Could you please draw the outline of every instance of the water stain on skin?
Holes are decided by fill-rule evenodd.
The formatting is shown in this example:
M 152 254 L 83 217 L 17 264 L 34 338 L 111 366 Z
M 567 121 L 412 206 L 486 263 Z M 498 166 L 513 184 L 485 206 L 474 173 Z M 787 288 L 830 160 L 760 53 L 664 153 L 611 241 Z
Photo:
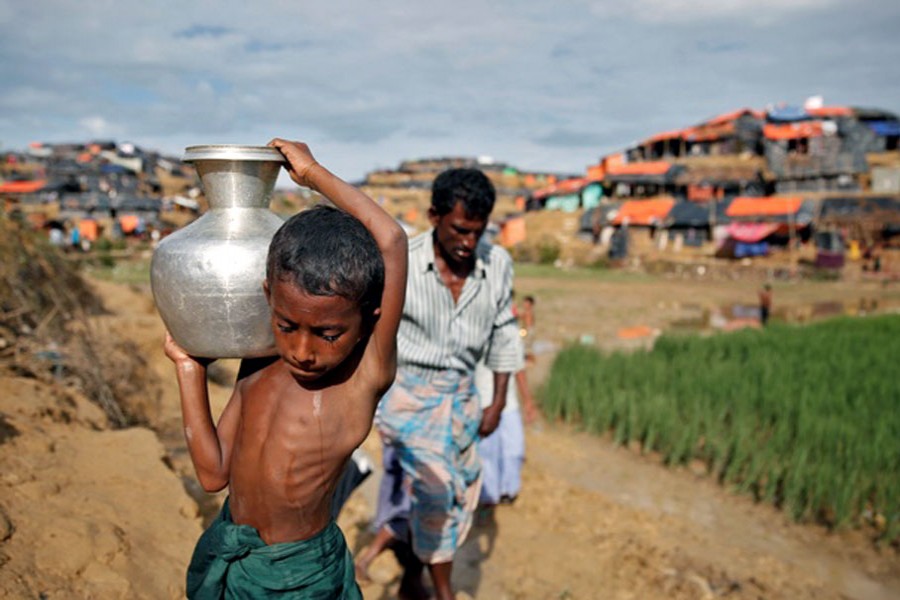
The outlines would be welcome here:
M 319 434 L 319 447 L 320 461 L 319 465 L 320 471 L 320 476 L 324 482 L 325 476 L 324 440 L 323 428 L 321 420 L 322 398 L 322 390 L 317 390 L 313 396 L 313 414 L 317 423 Z
M 192 439 L 193 435 L 192 431 L 190 427 L 185 427 L 184 430 L 185 438 L 189 443 Z
M 318 418 L 321 413 L 322 396 L 322 392 L 323 391 L 319 390 L 314 393 L 312 402 L 313 404 L 313 412 L 314 416 Z

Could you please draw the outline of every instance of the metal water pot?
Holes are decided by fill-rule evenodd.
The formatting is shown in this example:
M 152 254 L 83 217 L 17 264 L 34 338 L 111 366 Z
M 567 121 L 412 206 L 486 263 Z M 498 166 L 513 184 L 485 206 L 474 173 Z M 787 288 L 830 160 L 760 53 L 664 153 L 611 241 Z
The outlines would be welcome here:
M 247 358 L 267 355 L 273 352 L 274 344 L 270 322 L 270 312 L 263 291 L 268 245 L 283 219 L 267 209 L 280 168 L 286 161 L 277 149 L 261 146 L 207 145 L 187 147 L 183 160 L 196 166 L 210 209 L 196 220 L 161 240 L 153 254 L 151 265 L 151 288 L 158 312 L 175 341 L 191 355 L 212 358 Z

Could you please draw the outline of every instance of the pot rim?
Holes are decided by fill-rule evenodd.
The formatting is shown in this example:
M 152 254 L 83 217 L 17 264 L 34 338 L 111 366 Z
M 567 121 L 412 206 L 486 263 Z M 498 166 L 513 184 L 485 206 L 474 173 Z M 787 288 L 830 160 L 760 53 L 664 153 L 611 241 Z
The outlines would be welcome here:
M 213 144 L 209 145 L 198 145 L 186 147 L 183 162 L 190 162 L 204 160 L 227 160 L 250 161 L 270 161 L 285 163 L 286 159 L 280 151 L 273 147 L 229 144 Z

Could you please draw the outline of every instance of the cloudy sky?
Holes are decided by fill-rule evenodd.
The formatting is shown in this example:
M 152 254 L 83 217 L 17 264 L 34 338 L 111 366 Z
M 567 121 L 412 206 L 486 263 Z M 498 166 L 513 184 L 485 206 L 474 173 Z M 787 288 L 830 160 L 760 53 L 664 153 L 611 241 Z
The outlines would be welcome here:
M 31 141 L 62 142 L 114 139 L 179 156 L 185 146 L 210 143 L 263 144 L 275 136 L 306 140 L 319 160 L 347 180 L 358 180 L 375 168 L 395 168 L 403 159 L 443 156 L 488 156 L 520 168 L 579 173 L 600 157 L 659 131 L 684 127 L 740 107 L 761 108 L 780 101 L 799 105 L 809 96 L 822 95 L 826 102 L 900 111 L 900 8 L 898 0 L 616 0 L 371 1 L 105 0 L 0 0 L 0 150 L 22 149 Z

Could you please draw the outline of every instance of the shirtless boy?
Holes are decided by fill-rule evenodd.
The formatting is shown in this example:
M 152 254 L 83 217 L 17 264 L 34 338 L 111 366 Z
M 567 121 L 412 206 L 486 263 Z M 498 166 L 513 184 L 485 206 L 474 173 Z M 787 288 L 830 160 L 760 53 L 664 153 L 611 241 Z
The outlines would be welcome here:
M 245 361 L 232 395 L 216 425 L 211 417 L 205 380 L 209 360 L 189 356 L 167 335 L 165 354 L 175 363 L 188 448 L 200 483 L 210 493 L 228 487 L 229 495 L 218 518 L 200 538 L 187 573 L 188 598 L 251 597 L 361 598 L 344 535 L 330 517 L 331 496 L 348 457 L 370 432 L 377 401 L 393 382 L 396 368 L 396 335 L 404 301 L 407 267 L 407 238 L 400 226 L 368 197 L 318 164 L 305 144 L 276 139 L 269 143 L 287 157 L 287 169 L 294 183 L 319 191 L 339 208 L 319 207 L 292 216 L 274 236 L 269 251 L 264 289 L 270 308 L 277 356 L 257 362 L 253 369 L 244 368 L 255 361 Z

